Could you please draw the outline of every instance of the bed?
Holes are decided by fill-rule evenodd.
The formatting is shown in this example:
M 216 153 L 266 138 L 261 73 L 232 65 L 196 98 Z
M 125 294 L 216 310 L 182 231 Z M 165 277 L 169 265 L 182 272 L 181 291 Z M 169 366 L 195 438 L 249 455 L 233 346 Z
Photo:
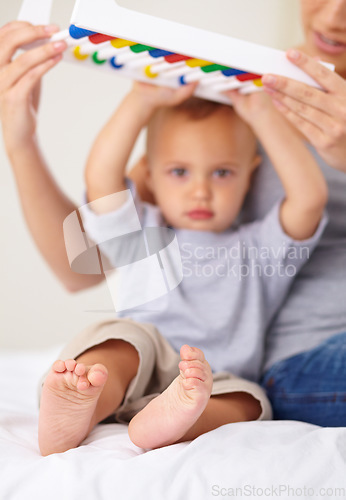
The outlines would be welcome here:
M 41 375 L 57 357 L 60 345 L 39 351 L 4 350 L 0 354 L 0 500 L 46 499 L 120 500 L 135 499 L 200 500 L 218 498 L 316 498 L 320 497 L 346 498 L 346 428 L 322 428 L 304 423 L 290 421 L 254 422 L 225 425 L 190 442 L 182 443 L 151 451 L 145 451 L 132 444 L 127 435 L 127 426 L 120 424 L 99 424 L 79 447 L 63 453 L 42 457 L 39 452 L 37 441 L 38 409 L 37 404 L 37 384 Z

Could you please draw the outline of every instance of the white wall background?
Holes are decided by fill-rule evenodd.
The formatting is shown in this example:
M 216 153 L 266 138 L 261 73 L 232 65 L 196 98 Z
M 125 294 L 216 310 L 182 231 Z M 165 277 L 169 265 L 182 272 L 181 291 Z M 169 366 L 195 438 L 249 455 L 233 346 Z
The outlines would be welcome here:
M 40 256 L 30 237 L 22 215 L 10 166 L 5 154 L 3 145 L 0 141 L 0 224 L 1 230 L 0 263 L 0 347 L 28 349 L 63 343 L 90 323 L 112 316 L 112 303 L 105 285 L 73 295 L 66 292 Z M 45 78 L 40 115 L 39 137 L 43 150 L 54 176 L 67 194 L 78 204 L 81 199 L 83 188 L 83 168 L 93 138 L 130 87 L 130 82 L 118 76 L 113 76 L 93 70 L 62 63 Z M 121 5 L 166 18 L 281 49 L 297 44 L 301 39 L 299 24 L 298 0 L 176 0 L 118 0 Z M 52 19 L 63 28 L 67 28 L 74 0 L 55 0 Z M 8 2 L 2 1 L 0 8 L 0 26 L 17 17 L 22 0 L 12 0 Z M 141 139 L 133 155 L 133 161 L 140 155 L 143 141 Z

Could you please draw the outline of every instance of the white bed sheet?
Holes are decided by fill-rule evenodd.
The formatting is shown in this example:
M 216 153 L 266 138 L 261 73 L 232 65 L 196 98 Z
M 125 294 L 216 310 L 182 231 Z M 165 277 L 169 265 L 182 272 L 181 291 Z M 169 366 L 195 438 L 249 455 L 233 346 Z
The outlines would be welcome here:
M 31 352 L 3 351 L 0 355 L 0 500 L 48 499 L 67 500 L 73 499 L 94 500 L 136 499 L 199 500 L 219 498 L 346 498 L 346 428 L 323 428 L 299 422 L 252 422 L 226 425 L 193 441 L 146 452 L 132 444 L 128 437 L 126 426 L 119 424 L 98 425 L 79 448 L 46 457 L 40 456 L 37 441 L 38 410 L 37 405 L 37 383 L 41 375 L 53 362 L 60 348 Z

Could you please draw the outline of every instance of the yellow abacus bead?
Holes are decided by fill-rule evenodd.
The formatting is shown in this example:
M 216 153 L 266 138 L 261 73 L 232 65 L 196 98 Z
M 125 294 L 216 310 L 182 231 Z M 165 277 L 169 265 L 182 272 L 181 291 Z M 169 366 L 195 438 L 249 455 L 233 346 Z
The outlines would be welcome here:
M 209 62 L 204 60 L 198 59 L 190 59 L 186 61 L 186 65 L 192 68 L 197 67 L 201 67 L 206 66 L 211 64 L 213 64 Z
M 158 75 L 158 73 L 152 73 L 151 70 L 151 66 L 149 65 L 144 68 L 144 72 L 147 77 L 152 78 L 156 78 Z
M 78 46 L 74 48 L 73 53 L 75 57 L 79 60 L 86 60 L 89 56 L 88 54 L 84 55 L 80 53 L 80 46 Z
M 137 42 L 133 42 L 123 39 L 115 39 L 110 42 L 112 46 L 119 49 L 120 48 L 132 46 L 137 44 Z
M 262 80 L 260 79 L 257 79 L 253 80 L 253 82 L 256 86 L 261 87 L 263 86 Z

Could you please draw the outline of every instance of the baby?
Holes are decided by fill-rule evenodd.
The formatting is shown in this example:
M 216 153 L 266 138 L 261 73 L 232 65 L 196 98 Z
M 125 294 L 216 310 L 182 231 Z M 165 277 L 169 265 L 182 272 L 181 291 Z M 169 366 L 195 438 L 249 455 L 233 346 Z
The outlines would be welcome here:
M 136 83 L 97 138 L 90 155 L 85 174 L 89 207 L 84 213 L 84 227 L 94 242 L 111 240 L 100 248 L 112 264 L 116 250 L 111 241 L 112 228 L 127 221 L 127 205 L 111 206 L 108 196 L 131 187 L 142 226 L 166 226 L 175 230 L 181 253 L 184 275 L 182 282 L 171 292 L 149 303 L 149 307 L 135 307 L 120 314 L 118 319 L 98 323 L 80 334 L 65 348 L 45 379 L 40 402 L 39 444 L 42 455 L 65 451 L 79 445 L 96 424 L 111 416 L 113 421 L 129 422 L 129 437 L 138 446 L 149 449 L 189 440 L 227 423 L 271 418 L 270 405 L 262 389 L 256 384 L 261 372 L 265 331 L 284 299 L 295 276 L 317 243 L 326 222 L 323 213 L 327 198 L 326 183 L 317 165 L 300 138 L 270 104 L 265 95 L 258 93 L 247 97 L 232 93 L 233 107 L 192 98 L 193 86 L 170 89 Z M 257 151 L 256 135 L 268 153 L 284 187 L 285 197 L 261 221 L 241 226 L 237 220 L 253 174 L 260 161 Z M 140 201 L 133 185 L 125 179 L 126 164 L 139 133 L 144 126 L 148 127 L 146 155 L 143 160 L 147 184 L 158 206 Z M 207 261 L 208 273 L 203 270 Z

